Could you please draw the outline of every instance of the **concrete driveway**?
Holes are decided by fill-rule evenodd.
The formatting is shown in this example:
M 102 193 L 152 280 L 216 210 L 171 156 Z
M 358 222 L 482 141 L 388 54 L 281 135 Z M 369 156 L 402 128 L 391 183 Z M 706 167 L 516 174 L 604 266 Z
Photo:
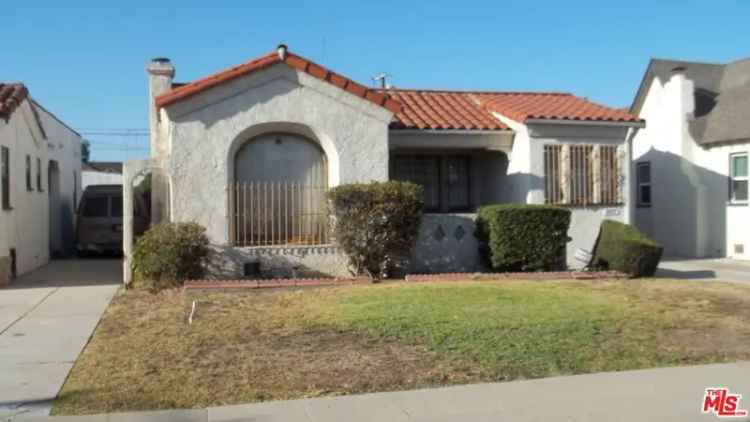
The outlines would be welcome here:
M 8 287 L 0 290 L 0 416 L 17 413 L 38 414 L 48 414 L 52 401 L 57 394 L 74 362 L 88 341 L 102 314 L 120 285 L 122 264 L 120 260 L 68 260 L 54 261 L 42 268 L 19 278 Z
M 659 265 L 656 275 L 657 277 L 704 281 L 723 281 L 750 284 L 750 261 L 741 261 L 729 259 L 691 259 L 665 258 Z

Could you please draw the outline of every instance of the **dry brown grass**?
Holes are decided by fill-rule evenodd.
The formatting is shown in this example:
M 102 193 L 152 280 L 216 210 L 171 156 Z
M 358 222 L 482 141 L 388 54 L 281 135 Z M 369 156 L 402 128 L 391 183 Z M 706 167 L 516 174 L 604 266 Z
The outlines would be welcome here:
M 744 286 L 647 280 L 576 282 L 520 282 L 361 286 L 269 292 L 191 293 L 169 291 L 154 295 L 133 290 L 119 294 L 108 308 L 91 341 L 77 361 L 54 407 L 53 414 L 80 414 L 166 408 L 193 408 L 247 402 L 393 390 L 511 378 L 507 361 L 515 361 L 522 368 L 524 356 L 542 363 L 548 354 L 535 356 L 533 348 L 509 359 L 495 350 L 508 333 L 491 305 L 483 304 L 490 314 L 465 314 L 475 322 L 458 326 L 444 318 L 446 310 L 472 311 L 477 297 L 485 297 L 489 285 L 490 292 L 537 295 L 542 300 L 549 300 L 551 314 L 575 319 L 579 303 L 587 307 L 585 298 L 594 298 L 588 310 L 612 309 L 603 321 L 571 321 L 576 330 L 593 328 L 595 337 L 582 336 L 572 346 L 570 337 L 559 339 L 574 350 L 601 347 L 593 355 L 601 362 L 562 361 L 548 372 L 529 372 L 530 376 L 588 372 L 599 370 L 746 359 L 750 358 L 750 289 Z M 442 304 L 428 300 L 401 314 L 390 300 L 437 290 L 451 300 Z M 632 352 L 636 358 L 608 366 L 606 346 L 626 357 Z M 186 323 L 193 299 L 198 301 L 194 324 Z M 436 322 L 432 331 L 413 331 L 427 322 Z M 468 326 L 479 330 L 476 337 L 459 331 Z M 504 295 L 500 311 L 507 312 L 512 304 Z M 530 339 L 540 336 L 531 323 L 527 334 Z M 441 342 L 438 348 L 426 336 L 434 334 Z M 360 320 L 363 303 L 370 314 Z M 600 331 L 608 332 L 611 319 L 614 329 L 607 338 Z M 562 320 L 562 329 L 572 327 Z M 518 336 L 518 325 L 511 332 Z

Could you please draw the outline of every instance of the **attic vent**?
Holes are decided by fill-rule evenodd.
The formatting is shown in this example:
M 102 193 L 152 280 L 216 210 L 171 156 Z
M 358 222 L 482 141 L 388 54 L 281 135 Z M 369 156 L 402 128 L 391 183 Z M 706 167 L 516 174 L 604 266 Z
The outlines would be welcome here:
M 734 247 L 734 253 L 737 254 L 744 254 L 744 244 L 735 244 Z

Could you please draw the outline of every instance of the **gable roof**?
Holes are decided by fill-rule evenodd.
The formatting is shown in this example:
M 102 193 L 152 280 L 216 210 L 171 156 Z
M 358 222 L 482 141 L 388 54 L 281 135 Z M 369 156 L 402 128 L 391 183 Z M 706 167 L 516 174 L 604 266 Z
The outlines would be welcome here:
M 278 63 L 284 63 L 289 66 L 340 88 L 350 93 L 387 109 L 394 113 L 400 110 L 401 105 L 373 89 L 368 88 L 345 77 L 329 70 L 309 60 L 290 52 L 282 55 L 275 51 L 245 63 L 183 85 L 170 90 L 156 97 L 155 101 L 157 107 L 164 107 L 172 104 L 216 86 L 232 80 L 269 67 Z
M 533 119 L 566 122 L 573 121 L 641 124 L 643 120 L 625 110 L 606 107 L 568 93 L 521 92 L 464 91 L 390 89 L 382 91 L 403 105 L 402 111 L 395 113 L 391 129 L 467 130 L 509 130 L 508 126 L 499 120 L 493 113 L 497 113 L 521 123 L 530 123 Z
M 4 83 L 0 82 L 0 118 L 7 120 L 18 107 L 28 96 L 28 89 L 21 83 Z
M 630 110 L 634 113 L 639 113 L 649 89 L 655 79 L 659 79 L 662 84 L 669 80 L 675 68 L 682 68 L 686 78 L 694 83 L 694 118 L 688 122 L 688 130 L 698 144 L 708 146 L 727 142 L 750 141 L 750 117 L 747 112 L 750 108 L 750 59 L 721 64 L 681 61 L 677 60 L 651 59 Z

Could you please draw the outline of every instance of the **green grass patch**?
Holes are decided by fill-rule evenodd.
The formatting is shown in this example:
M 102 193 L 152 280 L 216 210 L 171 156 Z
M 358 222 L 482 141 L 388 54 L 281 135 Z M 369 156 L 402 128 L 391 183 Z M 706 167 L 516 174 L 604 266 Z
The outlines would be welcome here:
M 334 302 L 339 311 L 337 323 L 342 329 L 351 328 L 362 330 L 379 339 L 406 341 L 413 344 L 426 344 L 428 349 L 443 357 L 460 357 L 477 362 L 495 379 L 529 378 L 562 374 L 628 369 L 677 363 L 676 353 L 657 350 L 653 321 L 632 315 L 626 305 L 605 295 L 555 284 L 518 282 L 505 284 L 415 285 L 375 289 L 350 290 L 336 296 Z

